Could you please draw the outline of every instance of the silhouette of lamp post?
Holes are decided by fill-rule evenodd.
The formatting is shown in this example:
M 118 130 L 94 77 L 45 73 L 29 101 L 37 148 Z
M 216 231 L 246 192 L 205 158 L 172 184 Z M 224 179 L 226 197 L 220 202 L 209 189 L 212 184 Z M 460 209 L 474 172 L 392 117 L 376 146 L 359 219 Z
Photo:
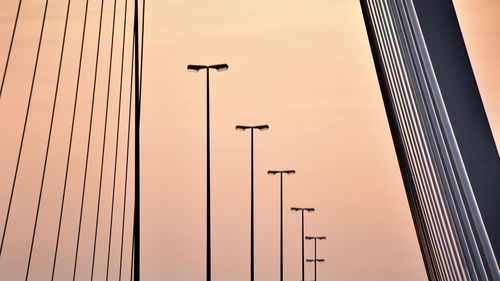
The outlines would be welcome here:
M 317 240 L 324 240 L 327 238 L 324 236 L 306 236 L 305 239 L 308 240 L 314 240 L 314 259 L 310 259 L 306 261 L 309 262 L 314 262 L 314 281 L 317 281 L 317 262 L 324 262 L 324 259 L 317 259 Z
M 274 170 L 269 170 L 268 173 L 270 175 L 274 175 L 279 174 L 280 176 L 280 281 L 283 281 L 283 174 L 290 175 L 291 175 L 295 174 L 295 170 L 280 170 L 282 171 Z
M 247 126 L 241 125 L 237 125 L 235 130 L 243 131 L 250 130 L 251 136 L 251 235 L 250 256 L 251 254 L 250 261 L 250 281 L 254 281 L 254 147 L 253 143 L 254 135 L 254 130 L 264 131 L 269 129 L 269 125 Z
M 325 262 L 325 260 L 323 259 L 308 259 L 305 261 L 309 262 L 314 263 L 314 273 L 315 271 L 314 277 L 314 281 L 317 281 L 317 273 L 316 275 L 317 271 L 316 266 L 317 262 Z
M 224 71 L 228 69 L 228 64 L 218 64 L 216 65 L 188 65 L 187 67 L 188 71 L 193 72 L 197 72 L 203 69 L 206 69 L 207 96 L 206 110 L 207 132 L 207 236 L 206 259 L 206 280 L 211 281 L 211 218 L 210 181 L 210 102 L 209 79 L 209 70 L 214 69 L 220 72 Z
M 313 208 L 304 208 L 292 207 L 291 209 L 292 211 L 301 212 L 302 222 L 302 261 L 301 259 L 302 265 L 302 280 L 305 280 L 305 266 L 304 247 L 304 238 L 305 240 L 304 233 L 304 212 L 313 212 L 316 210 Z

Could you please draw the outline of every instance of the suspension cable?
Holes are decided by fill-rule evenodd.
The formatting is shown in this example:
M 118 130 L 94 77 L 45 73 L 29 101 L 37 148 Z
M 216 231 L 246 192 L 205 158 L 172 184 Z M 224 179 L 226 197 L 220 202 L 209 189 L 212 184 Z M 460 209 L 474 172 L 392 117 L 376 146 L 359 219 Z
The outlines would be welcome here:
M 13 197 L 15 190 L 19 168 L 20 161 L 24 145 L 25 135 L 30 111 L 33 92 L 37 73 L 41 47 L 45 26 L 47 10 L 49 0 L 46 0 L 45 5 L 42 23 L 39 39 L 34 69 L 32 77 L 30 92 L 26 111 L 25 115 L 23 128 L 21 140 L 19 148 L 15 171 L 8 204 L 7 212 L 5 220 L 1 243 L 0 244 L 0 257 L 3 250 L 3 248 L 9 220 L 12 204 Z
M 87 24 L 88 14 L 89 0 L 86 0 L 86 5 L 85 9 L 82 36 L 80 51 L 79 63 L 78 70 L 76 86 L 75 98 L 73 108 L 72 121 L 69 144 L 66 163 L 64 184 L 60 212 L 56 243 L 53 262 L 51 280 L 54 281 L 55 272 L 57 261 L 60 236 L 63 215 L 64 211 L 66 194 L 69 167 L 71 156 L 73 140 L 75 120 L 79 94 L 81 73 L 85 41 L 85 37 Z
M 13 45 L 17 27 L 20 11 L 22 3 L 22 0 L 20 0 L 17 9 L 15 21 L 11 38 L 8 52 L 3 75 L 0 87 L 0 98 L 1 98 L 3 91 L 4 85 L 9 64 Z
M 142 93 L 143 77 L 143 65 L 144 51 L 143 53 L 144 47 L 144 39 L 145 19 L 145 15 L 146 5 L 145 7 L 146 2 L 147 1 L 143 0 L 142 7 L 143 7 L 142 14 L 142 25 L 141 30 L 142 28 L 141 35 L 141 49 L 140 73 L 140 93 Z M 139 98 L 139 102 L 141 103 L 142 99 L 142 94 Z
M 122 43 L 121 58 L 120 86 L 119 93 L 119 98 L 117 124 L 116 140 L 115 149 L 114 170 L 113 179 L 112 198 L 111 211 L 110 226 L 108 244 L 107 260 L 106 273 L 106 281 L 108 280 L 109 274 L 110 257 L 112 240 L 114 205 L 115 200 L 116 180 L 119 143 L 120 127 L 121 108 L 122 98 L 123 83 L 124 63 L 125 50 L 126 38 L 127 5 L 128 1 L 126 0 L 125 1 L 124 22 Z
M 133 91 L 134 59 L 133 55 L 135 50 L 135 46 L 136 45 L 132 44 L 132 48 L 130 80 L 129 108 L 128 115 L 128 123 L 127 142 L 126 165 L 125 174 L 124 195 L 124 199 L 122 217 L 122 229 L 121 236 L 120 259 L 119 281 L 121 281 L 123 254 L 124 234 L 126 213 L 127 191 L 128 182 L 129 160 L 130 145 L 131 119 L 132 111 L 131 113 L 132 105 Z
M 111 39 L 110 57 L 108 78 L 107 93 L 107 97 L 106 104 L 104 125 L 103 142 L 101 160 L 99 189 L 98 194 L 97 209 L 95 229 L 93 249 L 92 265 L 91 276 L 91 281 L 94 279 L 95 266 L 96 248 L 97 244 L 100 209 L 101 198 L 102 192 L 102 187 L 103 175 L 105 160 L 105 154 L 107 129 L 109 108 L 109 103 L 111 80 L 112 68 L 113 58 L 114 36 L 115 33 L 116 7 L 117 0 L 114 0 L 113 19 Z
M 48 159 L 52 137 L 54 119 L 55 115 L 55 111 L 57 103 L 59 90 L 60 81 L 62 65 L 64 55 L 66 39 L 68 22 L 71 5 L 71 0 L 68 0 L 65 22 L 62 44 L 60 57 L 59 60 L 58 72 L 55 91 L 52 108 L 51 118 L 48 139 L 46 147 L 44 163 L 39 194 L 35 219 L 32 236 L 30 249 L 28 263 L 25 278 L 28 281 L 30 269 L 35 238 L 36 238 L 36 232 L 38 224 L 39 214 L 42 196 L 45 184 L 46 169 L 47 167 Z
M 98 37 L 97 44 L 97 50 L 95 67 L 94 76 L 93 86 L 92 101 L 88 134 L 88 137 L 86 153 L 86 157 L 84 173 L 84 179 L 82 191 L 82 196 L 80 208 L 79 223 L 78 231 L 77 236 L 76 249 L 73 270 L 73 281 L 77 280 L 76 279 L 76 274 L 78 261 L 78 257 L 80 242 L 82 221 L 83 213 L 83 209 L 85 200 L 86 188 L 88 172 L 88 166 L 92 133 L 92 128 L 94 112 L 95 98 L 97 79 L 99 61 L 100 53 L 100 48 L 102 29 L 102 24 L 104 4 L 104 0 L 101 0 L 100 17 Z
M 134 268 L 135 250 L 135 235 L 133 235 L 132 244 L 131 262 L 130 275 L 130 281 L 132 281 L 133 280 Z

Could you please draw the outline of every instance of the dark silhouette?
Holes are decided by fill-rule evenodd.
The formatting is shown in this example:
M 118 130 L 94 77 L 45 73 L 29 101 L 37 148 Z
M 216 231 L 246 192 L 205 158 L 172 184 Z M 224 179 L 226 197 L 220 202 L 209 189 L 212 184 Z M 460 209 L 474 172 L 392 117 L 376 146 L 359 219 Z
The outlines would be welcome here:
M 306 262 L 310 262 L 314 263 L 314 281 L 317 281 L 317 262 L 325 262 L 325 260 L 323 259 L 307 259 Z
M 310 262 L 314 262 L 314 281 L 317 281 L 317 262 L 323 262 L 326 260 L 322 259 L 317 259 L 317 240 L 324 240 L 327 238 L 324 236 L 306 236 L 305 239 L 308 240 L 314 240 L 314 259 L 309 259 L 305 261 Z
M 135 281 L 139 281 L 140 279 L 140 232 L 140 128 L 141 106 L 142 71 L 142 64 L 140 60 L 142 57 L 138 52 L 143 49 L 143 44 L 139 42 L 139 17 L 138 13 L 139 7 L 138 0 L 135 0 L 134 19 L 134 47 L 135 75 L 134 77 L 135 81 L 135 128 L 134 132 L 135 136 L 135 156 L 134 160 L 135 162 L 135 171 L 134 175 L 135 179 L 134 213 L 133 232 L 133 246 L 134 252 L 133 256 L 134 262 L 133 266 L 134 278 Z
M 112 0 L 113 4 L 112 21 L 108 22 L 104 18 L 105 14 L 104 9 L 106 0 L 99 1 L 99 16 L 94 19 L 97 26 L 95 57 L 89 58 L 92 65 L 95 59 L 94 71 L 91 76 L 89 96 L 91 100 L 89 105 L 90 113 L 89 118 L 78 113 L 80 100 L 79 95 L 81 91 L 81 74 L 85 64 L 86 42 L 88 22 L 89 0 L 84 0 L 85 6 L 82 28 L 79 36 L 81 40 L 78 59 L 74 100 L 72 100 L 71 123 L 67 152 L 64 156 L 65 165 L 59 171 L 65 175 L 60 197 L 56 194 L 45 196 L 48 191 L 46 186 L 51 165 L 51 159 L 54 152 L 54 134 L 62 132 L 62 128 L 56 128 L 61 97 L 61 91 L 67 54 L 70 18 L 74 0 L 67 0 L 64 7 L 65 15 L 57 24 L 61 23 L 61 39 L 56 43 L 61 47 L 53 50 L 56 59 L 54 68 L 56 75 L 54 93 L 45 109 L 49 116 L 46 138 L 42 136 L 43 144 L 43 161 L 39 188 L 34 193 L 35 197 L 34 210 L 34 221 L 32 225 L 26 225 L 31 236 L 27 246 L 28 250 L 26 267 L 21 268 L 24 272 L 24 280 L 34 279 L 32 270 L 39 245 L 43 247 L 39 238 L 39 232 L 43 222 L 45 204 L 60 206 L 57 210 L 57 230 L 55 240 L 55 246 L 50 253 L 44 252 L 43 256 L 51 266 L 51 280 L 57 279 L 61 248 L 61 244 L 66 222 L 65 206 L 67 205 L 67 192 L 77 187 L 70 184 L 71 172 L 74 168 L 71 164 L 74 147 L 74 134 L 76 130 L 76 118 L 81 115 L 88 123 L 88 132 L 83 132 L 86 136 L 87 141 L 82 149 L 84 153 L 83 179 L 79 212 L 75 221 L 78 226 L 76 237 L 76 250 L 66 262 L 71 263 L 73 275 L 72 280 L 76 279 L 79 253 L 81 247 L 80 238 L 82 233 L 86 191 L 90 181 L 91 147 L 99 147 L 99 159 L 96 165 L 99 171 L 97 176 L 98 184 L 97 212 L 91 248 L 92 254 L 92 264 L 90 274 L 90 279 L 96 279 L 99 272 L 94 270 L 100 262 L 97 243 L 102 236 L 102 214 L 103 202 L 101 196 L 106 188 L 104 160 L 108 158 L 106 153 L 114 153 L 110 159 L 114 159 L 111 207 L 107 245 L 106 280 L 112 273 L 110 267 L 112 257 L 111 253 L 114 222 L 115 196 L 115 190 L 118 183 L 118 176 L 119 146 L 122 127 L 122 86 L 124 82 L 124 62 L 126 55 L 130 50 L 131 67 L 130 78 L 130 96 L 127 137 L 127 162 L 125 166 L 125 185 L 120 256 L 120 279 L 121 279 L 123 255 L 123 241 L 125 230 L 125 213 L 129 163 L 129 150 L 130 140 L 135 142 L 135 192 L 133 238 L 131 264 L 131 273 L 130 280 L 139 280 L 140 276 L 140 237 L 139 233 L 140 225 L 139 162 L 140 106 L 142 83 L 145 0 L 139 5 L 139 1 L 135 0 L 134 29 L 128 29 L 127 14 L 130 1 Z M 21 170 L 25 146 L 25 141 L 28 141 L 30 122 L 33 118 L 32 103 L 36 95 L 41 59 L 47 33 L 53 28 L 48 27 L 49 1 L 44 1 L 42 7 L 41 25 L 37 30 L 36 44 L 33 70 L 28 83 L 29 91 L 22 129 L 21 139 L 17 156 L 11 191 L 8 197 L 8 205 L 0 242 L 0 257 L 6 253 L 6 235 L 12 220 L 11 215 L 15 206 L 14 197 Z M 118 46 L 116 40 L 118 13 L 117 6 L 119 2 L 124 2 L 124 17 L 119 86 L 119 92 L 117 100 L 117 119 L 109 119 L 113 100 L 110 95 L 115 91 L 114 83 L 115 79 L 111 79 L 117 65 L 115 53 Z M 101 130 L 95 128 L 94 118 L 97 111 L 97 86 L 101 80 L 106 82 L 107 87 L 103 94 L 105 102 L 103 133 L 100 138 L 96 134 Z M 18 21 L 21 21 L 20 11 L 23 0 L 18 0 L 17 10 L 5 66 L 0 87 L 0 100 L 8 74 L 11 54 L 14 56 L 13 47 Z M 104 44 L 101 39 L 107 23 L 110 25 L 110 47 L 109 65 L 101 70 L 104 48 Z M 116 129 L 116 141 L 113 149 L 109 143 L 110 134 L 106 134 L 112 127 Z M 131 134 L 131 122 L 132 104 L 135 111 L 135 139 Z M 125 45 L 125 39 L 133 35 L 134 42 L 129 45 Z M 139 8 L 142 8 L 142 19 L 139 16 Z M 106 78 L 99 79 L 99 75 L 105 75 Z M 32 213 L 28 208 L 22 211 Z M 142 21 L 142 34 L 139 28 Z M 135 92 L 135 101 L 131 95 Z M 111 122 L 116 122 L 113 127 Z M 71 243 L 65 246 L 71 247 Z M 132 256 L 137 253 L 136 257 Z
M 217 65 L 188 65 L 187 67 L 188 71 L 193 72 L 198 72 L 199 70 L 206 69 L 207 97 L 206 111 L 207 117 L 206 122 L 207 120 L 207 236 L 206 259 L 206 280 L 209 281 L 211 280 L 211 226 L 210 187 L 210 114 L 209 75 L 209 68 L 215 69 L 220 72 L 228 69 L 228 64 L 219 64 Z
M 280 171 L 274 170 L 269 170 L 267 174 L 272 175 L 280 174 L 280 281 L 283 281 L 283 174 L 291 175 L 295 174 L 295 170 L 284 170 Z
M 304 232 L 304 211 L 309 212 L 313 212 L 316 210 L 313 208 L 304 208 L 292 207 L 291 209 L 292 211 L 301 212 L 302 224 L 302 237 L 301 241 L 302 245 L 302 256 L 301 260 L 302 264 L 302 280 L 305 280 L 305 266 L 304 247 L 304 241 L 305 237 Z
M 251 133 L 251 242 L 250 249 L 251 247 L 250 254 L 251 254 L 250 261 L 250 281 L 254 281 L 254 154 L 253 143 L 254 129 L 257 129 L 261 131 L 270 129 L 268 125 L 249 126 L 237 125 L 236 130 L 244 131 L 249 129 Z

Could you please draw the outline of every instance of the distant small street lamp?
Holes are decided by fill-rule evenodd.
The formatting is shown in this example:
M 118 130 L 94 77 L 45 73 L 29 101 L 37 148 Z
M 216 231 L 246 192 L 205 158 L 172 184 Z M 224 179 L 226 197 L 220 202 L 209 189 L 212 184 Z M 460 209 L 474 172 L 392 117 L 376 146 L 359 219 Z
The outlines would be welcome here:
M 253 126 L 237 125 L 235 130 L 243 131 L 250 130 L 251 134 L 251 220 L 251 231 L 250 229 L 251 235 L 250 256 L 250 281 L 254 281 L 254 144 L 254 130 L 264 131 L 269 129 L 269 125 L 261 125 Z
M 314 262 L 314 281 L 317 281 L 317 262 L 323 262 L 326 260 L 322 259 L 317 259 L 317 240 L 324 240 L 327 238 L 324 236 L 306 236 L 305 239 L 308 240 L 314 240 L 314 259 L 308 259 L 307 262 Z
M 302 223 L 302 247 L 302 260 L 301 258 L 302 266 L 302 280 L 305 280 L 305 266 L 304 247 L 304 241 L 305 237 L 304 232 L 304 211 L 309 212 L 313 212 L 316 210 L 313 208 L 304 208 L 292 207 L 291 210 L 297 212 L 301 211 Z
M 305 261 L 309 262 L 313 262 L 314 264 L 314 269 L 315 267 L 314 272 L 315 272 L 314 277 L 314 281 L 317 281 L 317 273 L 316 275 L 317 271 L 316 266 L 317 262 L 325 262 L 325 260 L 323 259 L 308 259 Z
M 274 175 L 279 174 L 280 176 L 280 281 L 283 281 L 283 229 L 283 174 L 290 175 L 291 175 L 295 174 L 295 170 L 283 170 L 279 171 L 275 170 L 269 170 L 268 173 L 270 175 Z

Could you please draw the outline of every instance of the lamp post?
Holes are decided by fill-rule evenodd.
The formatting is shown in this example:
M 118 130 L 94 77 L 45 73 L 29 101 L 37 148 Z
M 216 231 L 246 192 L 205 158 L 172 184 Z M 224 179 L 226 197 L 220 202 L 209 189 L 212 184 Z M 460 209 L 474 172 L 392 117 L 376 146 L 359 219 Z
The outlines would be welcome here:
M 269 170 L 268 173 L 270 175 L 274 175 L 279 174 L 280 176 L 280 281 L 283 281 L 283 174 L 290 175 L 291 175 L 295 174 L 295 170 L 280 170 L 282 171 L 274 170 Z
M 305 239 L 308 240 L 314 240 L 314 259 L 310 259 L 306 261 L 309 262 L 314 262 L 314 280 L 317 281 L 317 262 L 323 262 L 326 260 L 322 259 L 317 259 L 317 240 L 324 240 L 327 238 L 324 236 L 306 236 Z
M 250 281 L 254 281 L 254 147 L 253 142 L 254 130 L 264 131 L 269 129 L 269 125 L 261 125 L 253 126 L 237 125 L 235 129 L 241 131 L 250 130 L 251 134 L 251 228 L 251 235 L 250 256 L 251 254 L 250 261 Z
M 302 222 L 302 246 L 302 260 L 301 258 L 302 266 L 302 280 L 305 280 L 305 266 L 304 247 L 304 211 L 309 212 L 313 212 L 316 210 L 313 208 L 304 208 L 292 207 L 291 209 L 292 211 L 301 212 Z
M 211 219 L 210 180 L 210 115 L 210 111 L 209 70 L 214 69 L 219 72 L 224 71 L 228 69 L 228 64 L 218 64 L 216 65 L 188 65 L 187 67 L 188 71 L 193 72 L 198 72 L 199 70 L 206 69 L 207 96 L 206 111 L 207 119 L 206 117 L 207 133 L 207 194 L 207 235 L 206 258 L 206 280 L 211 281 Z
M 309 262 L 313 262 L 314 264 L 314 273 L 315 271 L 314 277 L 314 281 L 317 281 L 317 276 L 316 271 L 317 273 L 316 269 L 317 271 L 316 266 L 317 262 L 325 262 L 325 260 L 323 259 L 318 259 L 314 258 L 316 259 L 308 259 L 305 261 Z

